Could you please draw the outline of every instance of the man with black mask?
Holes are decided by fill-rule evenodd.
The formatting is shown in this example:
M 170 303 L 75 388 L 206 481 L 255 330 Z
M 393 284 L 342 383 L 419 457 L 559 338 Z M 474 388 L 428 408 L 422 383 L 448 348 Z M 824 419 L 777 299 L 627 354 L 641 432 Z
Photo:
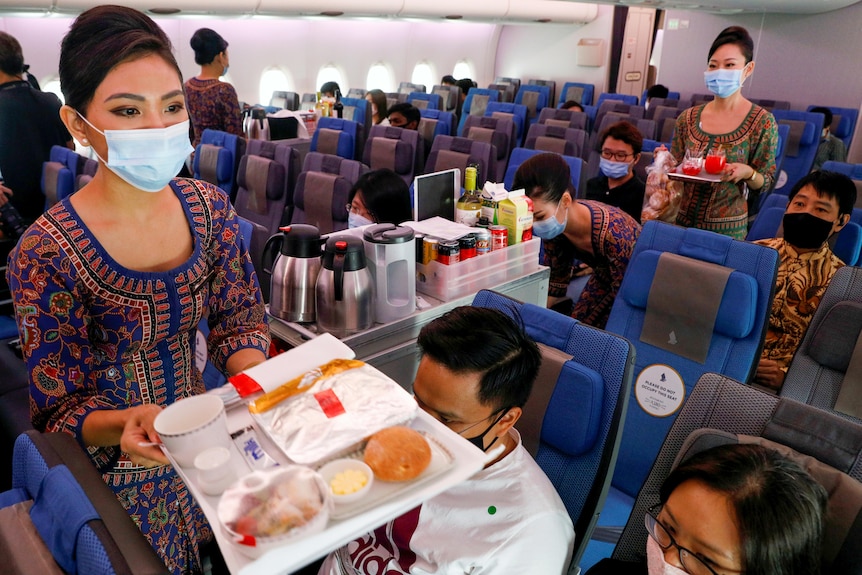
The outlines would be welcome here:
M 559 575 L 566 572 L 571 557 L 574 535 L 571 519 L 549 480 L 522 445 L 514 426 L 528 398 L 542 358 L 537 346 L 516 322 L 498 310 L 464 305 L 452 310 L 423 327 L 417 340 L 422 356 L 412 389 L 419 407 L 492 457 L 486 467 L 468 480 L 432 498 L 407 513 L 335 551 L 326 560 L 319 575 L 351 574 L 484 573 L 540 573 L 544 575 Z
M 856 200 L 856 189 L 852 180 L 842 174 L 826 171 L 815 171 L 802 178 L 791 190 L 783 221 L 783 238 L 763 239 L 756 243 L 777 249 L 780 259 L 777 276 L 777 284 L 762 355 L 756 371 L 755 382 L 778 391 L 782 386 L 788 367 L 825 291 L 837 269 L 845 265 L 831 250 L 827 240 L 848 223 Z

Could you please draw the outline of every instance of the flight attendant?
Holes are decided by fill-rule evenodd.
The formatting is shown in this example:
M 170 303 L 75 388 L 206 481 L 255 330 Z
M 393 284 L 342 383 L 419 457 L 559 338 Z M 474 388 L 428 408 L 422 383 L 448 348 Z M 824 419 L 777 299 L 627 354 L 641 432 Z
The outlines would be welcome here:
M 742 96 L 741 87 L 754 72 L 753 41 L 745 28 L 734 26 L 722 31 L 712 44 L 708 57 L 708 68 L 704 75 L 707 88 L 715 95 L 714 100 L 685 110 L 678 118 L 671 150 L 678 163 L 682 161 L 687 149 L 704 156 L 719 149 L 725 154 L 726 164 L 721 171 L 721 181 L 714 183 L 686 182 L 676 223 L 683 226 L 701 228 L 744 240 L 747 230 L 747 196 L 771 188 L 775 177 L 778 136 L 776 122 L 771 113 Z

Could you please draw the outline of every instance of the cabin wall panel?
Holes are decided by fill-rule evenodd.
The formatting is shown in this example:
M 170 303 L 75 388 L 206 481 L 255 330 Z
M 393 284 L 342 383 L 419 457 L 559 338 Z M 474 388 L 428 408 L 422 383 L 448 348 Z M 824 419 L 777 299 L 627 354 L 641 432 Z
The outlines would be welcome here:
M 598 67 L 586 67 L 577 65 L 577 42 L 583 38 L 598 38 L 605 39 L 605 50 L 609 49 L 613 14 L 613 6 L 598 5 L 598 14 L 595 20 L 583 26 L 563 26 L 555 25 L 541 26 L 503 26 L 498 44 L 495 76 L 517 77 L 522 79 L 535 78 L 555 80 L 559 90 L 566 81 L 590 82 L 596 86 L 596 94 L 606 90 L 608 70 L 607 64 L 610 60 L 609 53 L 603 58 L 605 65 Z

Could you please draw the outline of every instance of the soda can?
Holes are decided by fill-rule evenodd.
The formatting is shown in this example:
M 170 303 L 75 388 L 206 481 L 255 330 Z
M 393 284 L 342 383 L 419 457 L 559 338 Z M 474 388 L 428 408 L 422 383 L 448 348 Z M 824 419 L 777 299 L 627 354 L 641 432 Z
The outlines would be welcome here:
M 423 249 L 421 261 L 422 265 L 428 265 L 430 262 L 438 259 L 438 248 L 439 240 L 433 237 L 425 236 L 423 240 Z
M 476 243 L 477 245 L 476 237 L 470 234 L 459 239 L 460 257 L 460 261 L 462 261 L 473 258 L 477 255 L 477 250 Z
M 506 226 L 498 225 L 493 225 L 489 227 L 491 235 L 491 250 L 494 251 L 508 247 L 508 230 Z
M 424 259 L 424 243 L 425 233 L 416 232 L 414 233 L 415 243 L 415 259 L 416 263 L 420 263 L 425 264 Z
M 458 241 L 439 241 L 438 246 L 437 261 L 442 264 L 447 265 L 458 263 L 460 260 L 460 246 Z
M 491 234 L 490 230 L 482 228 L 477 228 L 472 234 L 476 239 L 476 251 L 477 255 L 481 255 L 489 253 L 491 250 Z

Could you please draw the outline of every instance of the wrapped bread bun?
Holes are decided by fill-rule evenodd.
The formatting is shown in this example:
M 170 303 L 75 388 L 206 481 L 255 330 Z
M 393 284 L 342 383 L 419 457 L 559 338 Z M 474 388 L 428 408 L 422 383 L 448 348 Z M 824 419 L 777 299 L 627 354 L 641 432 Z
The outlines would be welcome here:
M 374 473 L 375 477 L 383 481 L 404 481 L 413 479 L 420 475 L 428 466 L 431 460 L 431 450 L 426 439 L 418 432 L 408 427 L 396 426 L 381 430 L 370 437 L 365 450 L 364 460 Z

